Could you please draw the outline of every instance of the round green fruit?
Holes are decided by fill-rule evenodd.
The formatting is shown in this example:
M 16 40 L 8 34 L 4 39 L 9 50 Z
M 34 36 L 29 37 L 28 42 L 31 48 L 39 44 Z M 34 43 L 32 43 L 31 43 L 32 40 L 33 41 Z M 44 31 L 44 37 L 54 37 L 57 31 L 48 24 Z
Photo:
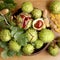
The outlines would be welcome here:
M 39 39 L 43 41 L 45 43 L 52 42 L 53 41 L 55 36 L 54 37 L 54 33 L 50 30 L 48 29 L 44 29 L 40 31 L 39 34 Z
M 0 39 L 5 42 L 9 41 L 11 39 L 11 35 L 9 30 L 7 29 L 3 29 L 5 30 L 0 31 Z
M 14 51 L 19 52 L 21 48 L 21 47 L 18 43 L 14 41 L 10 41 L 9 44 L 9 48 Z
M 58 0 L 54 1 L 51 3 L 49 8 L 51 12 L 55 14 L 59 14 L 60 12 L 60 1 L 56 1 Z
M 52 56 L 56 56 L 58 54 L 59 50 L 58 46 L 56 45 L 54 46 L 50 46 L 48 47 L 48 51 Z
M 36 19 L 41 17 L 42 15 L 42 11 L 38 9 L 34 9 L 32 12 L 32 14 L 33 18 L 37 18 Z
M 23 51 L 26 55 L 30 55 L 34 52 L 34 48 L 31 44 L 27 44 L 27 45 L 23 47 Z
M 26 31 L 26 35 L 28 39 L 29 42 L 35 42 L 37 39 L 38 38 L 37 31 L 31 28 Z
M 30 14 L 26 13 L 20 13 L 17 17 L 17 25 L 21 28 L 25 29 L 25 30 L 31 27 L 32 23 L 32 19 Z
M 33 6 L 32 3 L 27 1 L 28 2 L 24 2 L 22 5 L 22 11 L 28 13 L 29 13 L 33 10 Z
M 35 46 L 37 50 L 38 49 L 42 47 L 44 43 L 40 40 L 36 40 L 35 42 Z

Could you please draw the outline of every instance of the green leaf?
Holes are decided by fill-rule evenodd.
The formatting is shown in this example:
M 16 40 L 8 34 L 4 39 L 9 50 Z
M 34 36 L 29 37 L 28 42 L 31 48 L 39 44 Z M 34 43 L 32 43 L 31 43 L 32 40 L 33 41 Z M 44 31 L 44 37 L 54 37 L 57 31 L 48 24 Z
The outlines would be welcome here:
M 28 41 L 26 35 L 24 33 L 19 35 L 18 34 L 14 36 L 14 37 L 18 43 L 19 44 L 22 46 L 26 45 Z
M 13 27 L 13 26 L 10 28 L 11 29 L 11 34 L 13 38 L 14 34 L 17 34 L 18 32 L 21 32 L 19 34 L 24 32 L 23 29 L 20 29 L 19 27 Z M 17 33 L 16 33 L 17 32 Z
M 17 28 L 15 27 L 13 27 L 11 32 L 12 38 L 17 31 Z
M 11 34 L 13 38 L 14 36 L 14 38 L 19 44 L 23 46 L 27 44 L 28 41 L 23 29 L 21 29 L 18 27 L 11 27 Z
M 18 56 L 22 56 L 24 54 L 22 53 L 24 52 L 20 51 L 15 54 Z
M 10 57 L 14 56 L 16 53 L 15 51 L 9 50 L 8 49 L 7 55 Z
M 5 27 L 9 27 L 10 25 L 7 20 L 5 16 L 2 14 L 0 14 L 0 27 L 5 28 Z
M 16 6 L 15 5 L 17 4 L 8 3 L 10 4 L 5 4 L 8 9 L 10 9 L 10 10 L 15 8 Z
M 5 20 L 3 16 L 1 14 L 0 17 L 0 27 L 5 27 L 6 25 L 5 21 L 3 20 Z
M 3 15 L 2 17 L 0 14 L 0 22 L 3 21 L 4 21 Z
M 8 0 L 2 0 L 6 3 L 14 3 L 14 0 L 10 0 L 6 1 Z
M 10 26 L 9 26 L 4 22 L 6 21 L 1 21 L 0 24 L 0 28 L 10 28 Z
M 15 20 L 11 20 L 12 13 L 10 11 L 9 13 L 5 15 L 5 16 L 7 20 L 11 26 L 15 26 L 16 25 Z
M 7 51 L 8 47 L 8 43 L 0 41 L 0 47 L 6 49 Z
M 18 31 L 20 32 L 16 32 L 16 34 L 14 36 L 15 40 L 19 39 L 21 34 L 24 32 L 22 31 Z
M 5 7 L 6 9 L 5 3 L 0 3 L 0 10 L 4 9 Z
M 0 10 L 7 8 L 11 10 L 15 8 L 16 6 L 16 2 L 15 4 L 14 0 L 7 0 L 9 1 L 5 0 L 1 0 L 4 2 L 2 3 L 1 1 L 0 6 Z

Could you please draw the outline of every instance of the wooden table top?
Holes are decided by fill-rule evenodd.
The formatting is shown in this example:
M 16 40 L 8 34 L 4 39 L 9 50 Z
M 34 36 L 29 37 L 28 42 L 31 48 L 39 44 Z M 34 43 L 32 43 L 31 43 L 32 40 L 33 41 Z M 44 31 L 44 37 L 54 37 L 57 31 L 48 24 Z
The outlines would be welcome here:
M 16 56 L 6 59 L 7 60 L 60 60 L 60 53 L 56 56 L 55 57 L 50 55 L 45 51 L 42 51 L 42 52 L 36 55 L 32 56 L 24 56 L 16 57 Z M 33 4 L 33 6 L 43 10 L 44 9 L 46 8 L 47 4 L 51 1 L 53 0 L 15 0 L 16 4 L 17 2 L 17 6 L 16 10 L 20 8 L 22 3 L 22 2 L 27 1 L 31 1 Z M 4 60 L 1 58 L 0 56 L 0 60 Z

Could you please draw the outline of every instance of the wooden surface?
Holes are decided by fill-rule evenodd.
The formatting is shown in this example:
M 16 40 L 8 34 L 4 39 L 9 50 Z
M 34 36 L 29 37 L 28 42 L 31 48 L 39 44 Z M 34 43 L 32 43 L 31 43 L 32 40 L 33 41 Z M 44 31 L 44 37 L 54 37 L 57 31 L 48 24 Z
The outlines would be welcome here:
M 7 60 L 60 60 L 60 53 L 56 56 L 54 57 L 50 55 L 45 51 L 42 52 L 36 55 L 32 56 L 26 56 L 16 57 L 16 56 L 6 59 Z M 15 0 L 16 4 L 17 2 L 17 7 L 15 11 L 21 7 L 22 2 L 27 1 L 31 1 L 33 3 L 34 7 L 36 7 L 43 10 L 44 9 L 46 8 L 47 4 L 50 4 L 48 3 L 52 0 Z M 5 60 L 1 58 L 0 58 L 0 60 Z

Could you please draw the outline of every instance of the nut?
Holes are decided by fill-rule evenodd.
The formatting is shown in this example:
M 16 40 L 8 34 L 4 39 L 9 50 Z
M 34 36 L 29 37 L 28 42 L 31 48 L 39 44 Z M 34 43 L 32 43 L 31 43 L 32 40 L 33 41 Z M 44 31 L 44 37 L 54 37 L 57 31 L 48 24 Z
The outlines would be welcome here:
M 0 11 L 0 13 L 2 13 L 4 15 L 8 13 L 9 13 L 9 9 L 4 9 Z
M 49 20 L 47 17 L 45 20 L 44 18 L 44 20 L 46 27 L 50 27 Z
M 50 26 L 48 16 L 48 11 L 45 9 L 43 12 L 44 21 L 47 28 L 48 27 Z

